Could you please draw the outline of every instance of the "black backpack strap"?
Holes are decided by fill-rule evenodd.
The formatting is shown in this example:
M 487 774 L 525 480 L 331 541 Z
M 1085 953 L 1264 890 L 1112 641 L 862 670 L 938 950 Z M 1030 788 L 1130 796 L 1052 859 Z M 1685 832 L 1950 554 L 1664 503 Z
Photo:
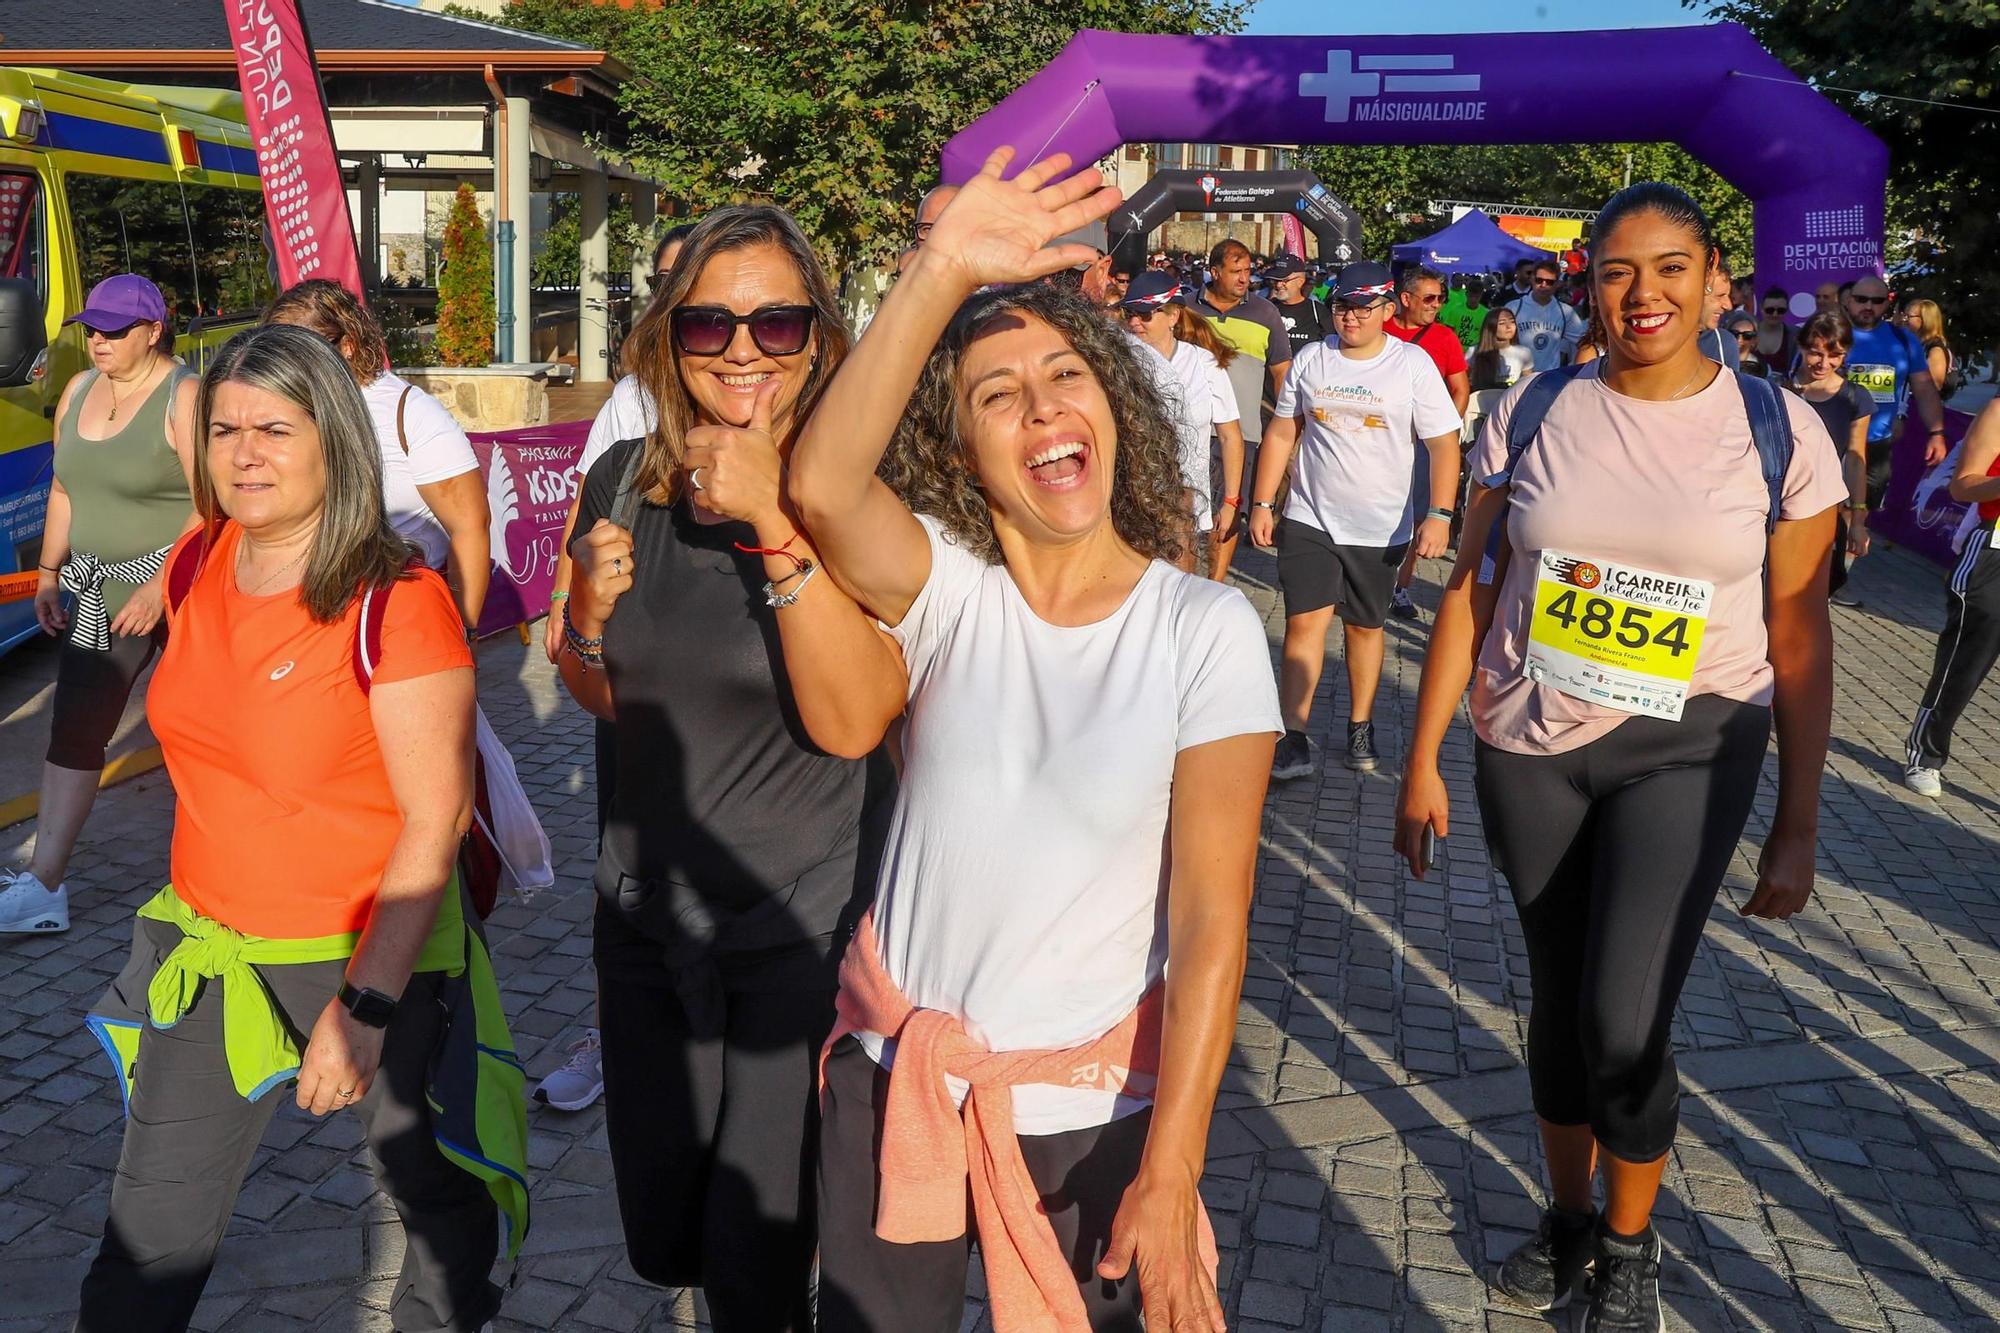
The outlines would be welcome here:
M 1767 533 L 1774 531 L 1781 516 L 1784 486 L 1793 454 L 1794 440 L 1788 414 L 1776 388 L 1766 379 L 1737 371 L 1736 377 L 1768 494 Z
M 1534 375 L 1516 400 L 1508 425 L 1506 478 L 1510 480 L 1522 457 L 1535 438 L 1556 398 L 1589 364 L 1568 365 Z
M 630 531 L 642 497 L 636 487 L 636 480 L 644 454 L 645 439 L 634 441 L 621 470 L 608 516 L 615 526 Z

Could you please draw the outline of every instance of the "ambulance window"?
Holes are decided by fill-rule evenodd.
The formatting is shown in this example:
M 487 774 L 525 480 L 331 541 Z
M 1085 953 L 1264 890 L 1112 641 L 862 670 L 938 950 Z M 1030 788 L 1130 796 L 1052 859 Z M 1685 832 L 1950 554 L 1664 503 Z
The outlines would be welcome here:
M 264 213 L 261 194 L 220 186 L 187 184 L 184 188 L 193 227 L 203 315 L 256 316 L 274 297 L 264 239 Z
M 85 291 L 104 278 L 125 272 L 139 273 L 156 283 L 165 297 L 177 333 L 185 333 L 190 322 L 208 307 L 209 296 L 198 282 L 192 252 L 192 239 L 180 184 L 73 174 L 65 176 L 65 190 L 76 240 L 81 281 Z
M 46 298 L 45 224 L 39 179 L 31 173 L 0 172 L 0 277 L 33 280 L 41 297 Z

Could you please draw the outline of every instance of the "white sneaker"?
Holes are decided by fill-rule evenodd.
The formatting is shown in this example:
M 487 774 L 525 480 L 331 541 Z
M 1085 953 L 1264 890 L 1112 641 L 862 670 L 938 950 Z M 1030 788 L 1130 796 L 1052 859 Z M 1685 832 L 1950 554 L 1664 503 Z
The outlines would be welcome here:
M 0 933 L 49 933 L 66 931 L 69 927 L 66 884 L 50 889 L 29 870 L 0 872 L 0 909 Z
M 570 1047 L 570 1056 L 563 1065 L 545 1077 L 532 1093 L 535 1100 L 558 1110 L 579 1111 L 590 1106 L 602 1095 L 604 1088 L 600 1037 L 597 1028 L 585 1028 L 583 1036 Z
M 1910 790 L 1925 797 L 1936 798 L 1942 794 L 1941 772 L 1937 769 L 1920 766 L 1911 766 L 1906 771 L 1903 784 Z

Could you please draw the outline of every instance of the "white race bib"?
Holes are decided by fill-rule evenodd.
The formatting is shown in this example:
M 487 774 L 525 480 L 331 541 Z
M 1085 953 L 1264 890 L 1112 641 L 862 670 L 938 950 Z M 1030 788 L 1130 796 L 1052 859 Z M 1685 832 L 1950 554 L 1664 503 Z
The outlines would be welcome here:
M 1711 583 L 1578 556 L 1553 550 L 1541 552 L 1522 673 L 1529 679 L 1575 698 L 1619 711 L 1679 721 L 1691 683 L 1714 593 Z

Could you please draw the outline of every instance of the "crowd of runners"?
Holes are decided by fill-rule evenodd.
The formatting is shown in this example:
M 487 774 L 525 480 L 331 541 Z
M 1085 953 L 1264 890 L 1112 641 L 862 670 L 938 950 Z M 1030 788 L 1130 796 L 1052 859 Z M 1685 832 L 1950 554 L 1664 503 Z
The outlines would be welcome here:
M 63 395 L 37 611 L 63 643 L 34 859 L 0 891 L 0 931 L 67 930 L 66 868 L 129 690 L 157 655 L 147 706 L 177 795 L 171 882 L 139 910 L 129 962 L 88 1017 L 127 1094 L 125 1142 L 77 1327 L 115 1331 L 187 1328 L 280 1088 L 316 1115 L 354 1109 L 409 1240 L 390 1315 L 399 1330 L 480 1330 L 503 1306 L 492 1268 L 527 1228 L 526 1101 L 572 1111 L 602 1099 L 628 1258 L 645 1281 L 701 1288 L 718 1331 L 956 1329 L 975 1238 L 996 1329 L 1221 1329 L 1214 1236 L 1199 1192 L 1210 1117 L 1233 1039 L 1266 785 L 1313 774 L 1323 733 L 1358 772 L 1384 762 L 1373 720 L 1389 617 L 1421 618 L 1409 591 L 1418 561 L 1449 556 L 1399 780 L 1394 847 L 1417 877 L 1436 870 L 1452 804 L 1439 754 L 1470 688 L 1474 800 L 1517 907 L 1532 978 L 1526 1061 L 1549 1174 L 1541 1226 L 1489 1279 L 1516 1306 L 1548 1311 L 1582 1295 L 1591 1333 L 1663 1329 L 1655 1200 L 1679 1119 L 1672 1013 L 1776 737 L 1778 796 L 1745 914 L 1781 921 L 1808 907 L 1834 688 L 1829 602 L 1869 543 L 1905 415 L 1914 408 L 1966 517 L 1933 679 L 1913 683 L 1907 785 L 1936 796 L 1956 719 L 2000 652 L 2000 409 L 1987 409 L 1948 458 L 1940 399 L 1959 373 L 1936 310 L 1865 276 L 1791 325 L 1789 293 L 1732 276 L 1702 210 L 1672 185 L 1630 185 L 1599 211 L 1588 252 L 1472 282 L 1364 261 L 1326 272 L 1234 242 L 1130 272 L 1071 237 L 1120 202 L 1094 173 L 998 153 L 965 185 L 930 192 L 887 298 L 857 338 L 798 223 L 775 207 L 726 207 L 662 238 L 654 291 L 584 453 L 543 646 L 573 700 L 597 719 L 596 1019 L 563 1066 L 528 1092 L 483 942 L 493 877 L 464 840 L 485 790 L 469 643 L 485 596 L 487 514 L 469 444 L 440 404 L 391 374 L 373 314 L 334 283 L 297 286 L 196 378 L 174 359 L 165 303 L 142 274 L 106 279 L 82 311 L 93 364 Z M 1276 678 L 1260 618 L 1228 578 L 1243 538 L 1274 556 L 1287 621 Z M 1336 617 L 1346 680 L 1344 727 L 1311 716 Z

